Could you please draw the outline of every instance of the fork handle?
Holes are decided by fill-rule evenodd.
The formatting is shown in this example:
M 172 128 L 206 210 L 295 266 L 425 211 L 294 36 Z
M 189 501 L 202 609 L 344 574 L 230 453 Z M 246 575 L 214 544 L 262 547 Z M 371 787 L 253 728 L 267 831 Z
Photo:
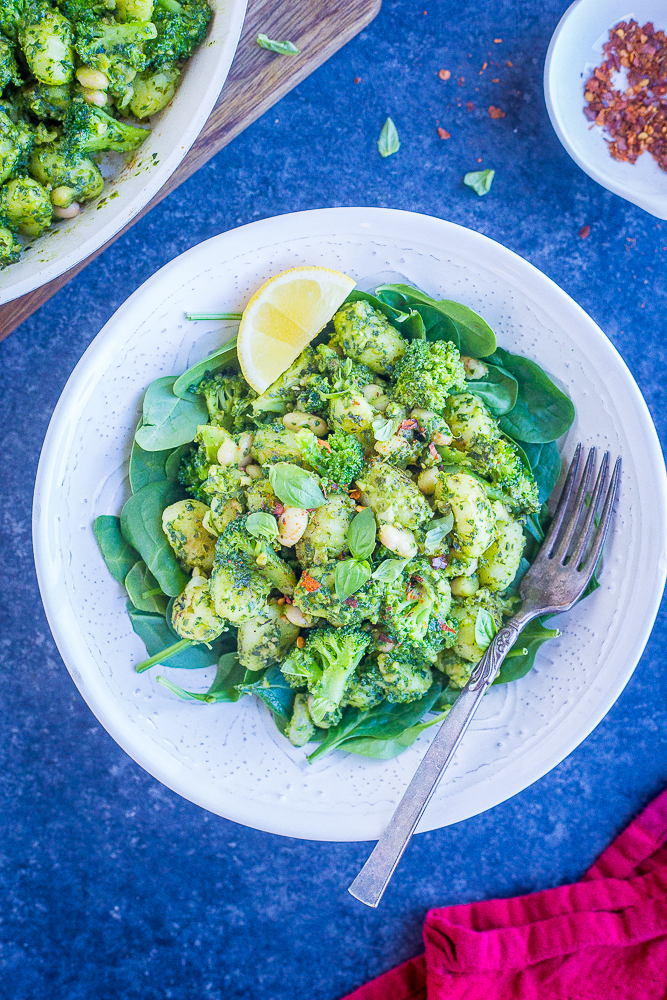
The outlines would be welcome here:
M 499 630 L 482 658 L 475 667 L 466 685 L 443 722 L 399 803 L 388 825 L 381 835 L 372 853 L 348 890 L 356 899 L 369 906 L 376 908 L 439 781 L 454 755 L 482 698 L 495 678 L 502 663 L 524 627 L 537 613 L 522 611 Z

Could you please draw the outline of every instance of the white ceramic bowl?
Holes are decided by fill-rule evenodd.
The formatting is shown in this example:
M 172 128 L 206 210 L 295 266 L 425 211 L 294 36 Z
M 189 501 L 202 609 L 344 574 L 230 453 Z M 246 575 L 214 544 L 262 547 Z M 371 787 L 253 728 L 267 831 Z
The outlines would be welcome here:
M 608 39 L 608 30 L 620 21 L 634 19 L 641 25 L 652 20 L 656 29 L 667 29 L 667 7 L 656 0 L 636 0 L 632 5 L 622 0 L 576 0 L 563 15 L 551 40 L 546 59 L 544 78 L 546 104 L 552 124 L 561 142 L 574 161 L 593 179 L 614 193 L 637 205 L 658 218 L 667 219 L 667 171 L 662 170 L 647 151 L 633 164 L 614 160 L 609 154 L 602 127 L 591 125 L 584 115 L 584 85 L 602 59 L 602 46 Z
M 395 761 L 379 762 L 337 752 L 310 765 L 277 731 L 267 711 L 253 700 L 211 706 L 182 702 L 154 681 L 155 670 L 139 676 L 131 669 L 146 653 L 131 629 L 122 588 L 108 575 L 91 528 L 95 515 L 119 512 L 126 495 L 129 448 L 145 388 L 156 377 L 179 372 L 208 354 L 223 339 L 216 323 L 187 323 L 183 311 L 241 310 L 263 280 L 291 266 L 315 263 L 343 270 L 358 280 L 397 271 L 431 294 L 462 301 L 480 312 L 496 330 L 499 343 L 535 359 L 570 390 L 579 415 L 563 446 L 568 459 L 577 440 L 622 455 L 624 466 L 619 509 L 606 551 L 601 589 L 558 621 L 564 635 L 542 647 L 533 671 L 521 681 L 491 690 L 421 823 L 420 830 L 436 828 L 474 815 L 512 796 L 551 769 L 580 743 L 612 706 L 633 671 L 651 630 L 664 582 L 667 559 L 667 496 L 665 470 L 655 430 L 641 395 L 626 366 L 605 335 L 571 298 L 525 260 L 480 234 L 431 217 L 385 209 L 337 208 L 272 218 L 214 237 L 169 263 L 132 295 L 94 340 L 75 369 L 56 408 L 44 444 L 37 479 L 34 510 L 34 545 L 39 581 L 48 619 L 65 663 L 90 708 L 118 743 L 151 774 L 185 797 L 231 820 L 275 833 L 322 840 L 368 840 L 379 835 L 429 743 L 428 733 Z M 159 672 L 194 690 L 206 690 L 205 675 L 162 667 Z
M 108 155 L 102 168 L 105 175 L 110 172 L 104 191 L 97 200 L 87 204 L 76 219 L 59 223 L 33 242 L 18 262 L 0 271 L 0 304 L 21 296 L 50 281 L 88 257 L 108 241 L 135 217 L 163 186 L 185 156 L 199 134 L 215 105 L 232 63 L 245 17 L 247 0 L 207 0 L 214 11 L 207 38 L 185 67 L 175 97 L 167 107 L 152 119 L 150 135 L 137 153 L 126 158 L 116 154 Z

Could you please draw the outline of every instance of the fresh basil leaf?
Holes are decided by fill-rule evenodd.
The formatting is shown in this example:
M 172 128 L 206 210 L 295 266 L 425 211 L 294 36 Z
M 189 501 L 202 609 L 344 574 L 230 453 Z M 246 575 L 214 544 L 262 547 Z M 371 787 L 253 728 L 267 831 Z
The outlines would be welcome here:
M 132 447 L 129 466 L 129 474 L 130 486 L 133 493 L 152 482 L 166 480 L 165 462 L 173 452 L 169 449 L 158 451 L 144 451 L 135 440 Z
M 270 39 L 264 32 L 257 35 L 257 44 L 263 48 L 277 53 L 283 55 L 297 55 L 301 52 L 292 42 L 287 40 L 283 41 L 277 41 Z
M 349 559 L 336 562 L 335 575 L 335 589 L 340 602 L 344 601 L 360 590 L 371 577 L 371 570 L 367 563 L 363 563 L 355 559 Z
M 289 463 L 282 462 L 269 467 L 269 481 L 274 492 L 281 502 L 286 505 L 294 506 L 304 509 L 313 509 L 325 505 L 327 501 L 313 476 L 300 467 Z
M 136 433 L 135 438 L 140 447 L 147 451 L 158 451 L 174 448 L 192 441 L 196 434 L 198 425 L 208 423 L 208 413 L 204 398 L 192 395 L 188 401 L 174 395 L 173 386 L 177 380 L 173 375 L 155 380 L 149 387 L 144 396 L 142 422 Z
M 492 363 L 500 364 L 516 378 L 519 386 L 517 402 L 511 412 L 500 418 L 501 429 L 510 436 L 522 442 L 538 444 L 553 442 L 566 433 L 574 421 L 575 411 L 573 403 L 552 381 L 539 365 L 527 358 L 511 354 L 498 346 L 492 359 Z
M 128 604 L 128 612 L 133 630 L 143 641 L 150 657 L 157 656 L 174 645 L 174 634 L 163 616 L 140 611 Z M 208 646 L 204 643 L 192 644 L 168 660 L 169 666 L 184 669 L 199 669 L 208 667 L 217 662 L 224 644 L 220 640 L 216 640 Z
M 454 517 L 452 512 L 448 512 L 443 518 L 432 520 L 427 527 L 424 542 L 425 553 L 428 555 L 436 553 L 445 537 L 452 531 L 454 524 Z
M 491 614 L 485 608 L 479 608 L 475 620 L 475 641 L 481 649 L 486 650 L 492 641 L 497 632 L 497 626 Z
M 377 144 L 380 155 L 385 158 L 397 152 L 401 145 L 395 125 L 392 119 L 388 117 L 383 126 Z
M 543 642 L 561 635 L 558 629 L 549 629 L 544 626 L 545 618 L 536 618 L 523 629 L 515 643 L 503 662 L 496 678 L 493 683 L 498 684 L 510 683 L 526 675 L 533 667 L 536 654 Z
M 417 289 L 401 284 L 379 286 L 376 290 L 376 295 L 383 295 L 387 292 L 401 294 L 405 300 L 407 306 L 417 310 L 424 320 L 427 340 L 448 340 L 455 344 L 463 354 L 478 358 L 486 357 L 496 351 L 496 338 L 491 328 L 481 316 L 465 305 L 449 300 L 436 300 Z
M 376 522 L 372 508 L 367 507 L 354 517 L 348 529 L 347 536 L 348 546 L 353 557 L 359 560 L 369 559 L 374 550 L 376 542 Z
M 380 563 L 372 574 L 373 579 L 383 582 L 391 583 L 397 580 L 411 559 L 396 559 L 390 558 L 384 560 Z
M 124 537 L 139 553 L 146 565 L 158 582 L 164 593 L 170 596 L 176 596 L 182 592 L 190 578 L 180 567 L 162 527 L 162 514 L 165 508 L 184 497 L 181 487 L 166 481 L 150 483 L 129 498 L 123 507 L 120 520 L 121 530 Z
M 176 379 L 173 386 L 173 393 L 180 398 L 191 401 L 193 397 L 193 390 L 208 372 L 214 373 L 228 367 L 238 367 L 237 349 L 236 348 L 237 338 L 235 334 L 220 347 L 206 358 L 192 366 Z
M 110 573 L 119 583 L 124 584 L 126 576 L 140 557 L 138 553 L 126 540 L 121 531 L 120 518 L 110 515 L 100 515 L 94 521 L 93 530 L 106 565 Z
M 129 597 L 135 607 L 139 610 L 150 613 L 156 613 L 164 616 L 167 610 L 168 598 L 162 591 L 154 576 L 150 573 L 144 561 L 137 561 L 125 578 L 125 586 Z
M 471 188 L 480 196 L 486 195 L 489 191 L 496 172 L 492 169 L 485 169 L 487 170 L 469 172 L 464 175 L 463 183 Z
M 156 677 L 157 682 L 185 700 L 194 700 L 210 704 L 215 703 L 236 702 L 241 695 L 236 686 L 242 681 L 246 670 L 239 664 L 237 655 L 234 651 L 223 655 L 219 660 L 215 678 L 208 691 L 201 693 L 188 691 L 161 676 Z
M 279 532 L 277 522 L 275 517 L 267 512 L 253 512 L 247 517 L 246 524 L 246 529 L 253 537 L 260 538 L 265 538 L 272 542 L 276 538 Z
M 261 699 L 268 707 L 274 716 L 274 722 L 276 716 L 288 720 L 292 713 L 296 691 L 290 687 L 278 665 L 270 667 L 257 679 L 250 682 L 239 683 L 236 687 L 237 691 L 242 695 L 246 694 L 255 695 Z M 257 677 L 255 672 L 252 677 Z
M 375 440 L 385 442 L 389 440 L 396 432 L 400 423 L 397 419 L 386 418 L 379 416 L 372 421 L 372 426 Z

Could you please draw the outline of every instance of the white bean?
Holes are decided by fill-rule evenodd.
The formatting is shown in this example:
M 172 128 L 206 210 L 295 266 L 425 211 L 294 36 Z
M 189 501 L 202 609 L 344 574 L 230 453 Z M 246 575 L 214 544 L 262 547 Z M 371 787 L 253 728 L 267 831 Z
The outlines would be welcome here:
M 305 614 L 295 605 L 292 604 L 287 606 L 284 611 L 284 614 L 288 621 L 299 627 L 307 627 L 313 624 L 314 620 L 313 616 Z
M 77 68 L 76 76 L 82 87 L 91 90 L 106 91 L 109 85 L 109 79 L 104 72 L 85 66 Z
M 76 217 L 80 212 L 80 207 L 77 202 L 73 202 L 67 207 L 54 206 L 53 210 L 53 214 L 56 218 L 65 219 L 71 219 Z
M 438 469 L 434 467 L 425 470 L 420 474 L 417 480 L 417 484 L 421 492 L 426 495 L 430 495 L 434 493 L 439 473 Z
M 396 644 L 390 640 L 385 641 L 377 643 L 377 650 L 382 653 L 388 653 L 392 652 Z
M 260 466 L 255 464 L 249 464 L 244 468 L 245 473 L 250 479 L 255 480 L 262 478 L 262 470 Z
M 308 511 L 300 508 L 287 506 L 284 511 L 280 516 L 278 520 L 279 533 L 277 537 L 278 542 L 285 546 L 290 547 L 296 544 L 302 537 L 308 525 Z
M 451 444 L 453 440 L 453 436 L 449 433 L 445 431 L 441 430 L 434 433 L 432 439 L 434 444 L 442 446 L 447 446 Z
M 51 191 L 51 200 L 53 205 L 62 208 L 66 208 L 70 207 L 74 199 L 76 193 L 74 188 L 64 185 L 59 185 Z
M 486 364 L 479 360 L 469 356 L 461 356 L 461 362 L 463 363 L 465 374 L 467 379 L 482 379 L 488 372 L 488 368 Z
M 227 466 L 232 464 L 236 464 L 239 450 L 232 438 L 223 441 L 217 452 L 217 460 L 219 465 L 223 466 Z
M 82 96 L 88 103 L 98 107 L 103 107 L 107 105 L 108 101 L 107 94 L 101 90 L 94 90 L 82 89 Z
M 251 449 L 253 440 L 253 436 L 252 432 L 245 432 L 240 435 L 238 449 L 240 456 L 237 463 L 240 469 L 245 469 L 251 461 Z
M 295 432 L 305 427 L 309 429 L 318 437 L 323 438 L 328 432 L 328 428 L 327 424 L 321 417 L 311 414 L 298 411 L 294 411 L 283 416 L 283 424 L 290 431 Z
M 381 543 L 388 549 L 402 558 L 412 558 L 417 554 L 418 548 L 412 532 L 406 529 L 401 529 L 391 525 L 385 524 L 380 527 L 379 536 Z

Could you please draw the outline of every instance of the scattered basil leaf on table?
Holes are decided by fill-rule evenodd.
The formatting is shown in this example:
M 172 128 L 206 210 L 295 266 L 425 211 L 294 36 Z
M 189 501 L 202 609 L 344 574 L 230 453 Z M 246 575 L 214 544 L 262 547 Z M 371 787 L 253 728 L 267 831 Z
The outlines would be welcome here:
M 188 691 L 161 676 L 156 677 L 157 682 L 185 700 L 195 700 L 209 704 L 236 702 L 242 694 L 236 687 L 245 679 L 246 669 L 240 665 L 236 652 L 229 652 L 220 657 L 214 681 L 206 692 L 200 693 Z
M 233 336 L 220 348 L 215 351 L 206 358 L 192 366 L 175 380 L 173 387 L 173 393 L 180 398 L 190 401 L 194 398 L 192 390 L 208 372 L 214 373 L 230 366 L 238 367 L 237 349 L 236 351 L 237 336 Z
M 135 607 L 140 611 L 165 615 L 169 599 L 162 591 L 154 576 L 152 575 L 143 561 L 137 561 L 125 578 L 125 586 L 129 597 Z
M 362 562 L 356 559 L 348 559 L 336 562 L 335 575 L 335 590 L 340 601 L 345 601 L 362 588 L 371 576 L 370 566 L 366 562 Z
M 190 578 L 180 567 L 162 527 L 162 514 L 166 507 L 183 498 L 184 494 L 179 485 L 165 481 L 148 484 L 128 499 L 122 509 L 120 523 L 123 536 L 139 553 L 146 565 L 158 582 L 164 593 L 170 596 L 176 596 L 182 592 Z
M 266 49 L 282 55 L 297 55 L 301 52 L 292 42 L 287 40 L 283 41 L 277 41 L 270 39 L 264 32 L 257 35 L 257 44 Z
M 271 514 L 264 512 L 255 512 L 247 516 L 246 525 L 246 529 L 253 537 L 260 538 L 265 538 L 272 542 L 276 538 L 279 532 L 276 518 Z
M 537 651 L 544 642 L 562 635 L 558 629 L 549 629 L 544 626 L 545 618 L 537 618 L 528 624 L 522 631 L 517 640 L 503 662 L 493 684 L 500 684 L 509 683 L 524 676 L 532 669 Z
M 486 650 L 497 633 L 498 629 L 492 616 L 485 608 L 479 608 L 475 620 L 475 641 L 481 649 Z
M 383 126 L 377 144 L 380 155 L 385 158 L 397 152 L 401 145 L 395 125 L 392 119 L 388 117 Z
M 173 394 L 173 387 L 177 379 L 171 375 L 156 380 L 149 386 L 144 397 L 142 422 L 136 433 L 135 438 L 140 447 L 147 451 L 157 451 L 174 448 L 192 441 L 196 434 L 198 425 L 208 423 L 208 413 L 204 398 L 192 394 L 188 401 Z
M 138 553 L 128 542 L 124 537 L 121 531 L 120 519 L 112 515 L 100 515 L 95 520 L 93 526 L 94 533 L 106 565 L 111 574 L 119 583 L 124 584 L 126 576 L 140 557 Z
M 358 560 L 364 560 L 370 558 L 374 550 L 376 542 L 376 522 L 372 508 L 367 507 L 354 517 L 348 529 L 347 536 L 348 546 L 353 557 Z
M 281 462 L 270 467 L 269 474 L 269 481 L 274 492 L 283 504 L 306 509 L 314 509 L 324 505 L 327 501 L 313 476 L 298 466 L 289 463 Z
M 489 191 L 496 172 L 492 169 L 485 169 L 487 170 L 469 172 L 464 175 L 463 183 L 471 188 L 480 196 L 486 195 Z
M 408 559 L 395 559 L 389 558 L 384 560 L 380 563 L 372 574 L 373 578 L 381 582 L 395 582 L 399 577 L 410 560 Z
M 424 548 L 427 555 L 435 554 L 440 547 L 443 540 L 452 530 L 454 525 L 454 517 L 451 511 L 441 518 L 432 520 L 428 525 L 424 540 Z
M 510 436 L 524 442 L 537 444 L 553 442 L 565 434 L 574 421 L 575 411 L 572 401 L 553 382 L 539 365 L 527 358 L 512 354 L 498 347 L 490 359 L 492 363 L 500 365 L 516 378 L 519 387 L 517 401 L 511 412 L 500 418 L 501 429 Z

